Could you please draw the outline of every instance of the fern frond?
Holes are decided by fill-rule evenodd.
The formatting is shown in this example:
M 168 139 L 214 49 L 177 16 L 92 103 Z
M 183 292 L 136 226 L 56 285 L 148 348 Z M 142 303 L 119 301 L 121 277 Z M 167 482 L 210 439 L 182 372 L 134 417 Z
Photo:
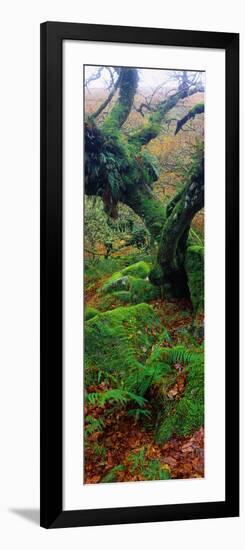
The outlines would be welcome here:
M 175 363 L 181 363 L 186 364 L 190 363 L 193 359 L 195 355 L 183 346 L 179 345 L 172 348 L 163 348 L 163 350 L 161 350 L 165 352 L 165 359 L 166 363 L 172 365 Z
M 90 435 L 95 432 L 98 431 L 103 431 L 104 425 L 104 423 L 102 419 L 101 418 L 97 419 L 89 415 L 87 415 L 85 419 L 86 426 L 85 427 L 85 435 Z
M 114 401 L 121 405 L 126 405 L 128 402 L 132 401 L 136 402 L 139 406 L 143 407 L 147 401 L 143 397 L 134 393 L 120 388 L 116 388 L 102 392 L 92 392 L 87 395 L 87 403 L 93 405 L 93 406 L 97 405 L 99 407 L 103 407 L 107 401 Z

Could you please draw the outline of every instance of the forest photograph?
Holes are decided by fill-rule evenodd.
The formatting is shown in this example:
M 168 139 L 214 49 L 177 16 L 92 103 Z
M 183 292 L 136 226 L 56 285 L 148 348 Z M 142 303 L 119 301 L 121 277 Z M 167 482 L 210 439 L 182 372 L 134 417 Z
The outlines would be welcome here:
M 201 71 L 110 66 L 85 65 L 83 69 L 84 113 L 84 240 L 82 244 L 84 257 L 84 363 L 83 367 L 84 390 L 84 425 L 81 432 L 84 442 L 84 483 L 88 484 L 201 478 L 205 477 L 204 462 L 205 373 L 204 352 L 204 150 L 205 73 Z

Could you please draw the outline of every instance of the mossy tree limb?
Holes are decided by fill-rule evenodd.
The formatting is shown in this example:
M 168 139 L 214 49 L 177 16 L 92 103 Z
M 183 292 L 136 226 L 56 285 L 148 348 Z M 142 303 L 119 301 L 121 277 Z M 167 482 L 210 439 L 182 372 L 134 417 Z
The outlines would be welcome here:
M 195 105 L 194 105 L 186 115 L 178 121 L 176 126 L 175 135 L 181 130 L 181 129 L 189 120 L 194 119 L 197 114 L 205 113 L 204 112 L 204 103 L 199 103 Z
M 189 288 L 194 311 L 196 315 L 203 310 L 204 306 L 204 248 L 199 245 L 192 245 L 188 246 L 185 257 L 185 267 L 187 275 Z
M 166 215 L 164 206 L 154 194 L 152 187 L 158 176 L 156 168 L 151 162 L 151 158 L 147 156 L 145 152 L 140 155 L 135 155 L 128 149 L 123 140 L 119 140 L 114 136 L 112 139 L 107 137 L 104 133 L 92 120 L 85 122 L 85 193 L 90 196 L 94 196 L 98 195 L 102 197 L 108 214 L 112 217 L 116 214 L 116 205 L 119 201 L 127 205 L 138 215 L 142 218 L 147 228 L 154 239 L 157 239 L 161 231 Z
M 126 204 L 144 221 L 145 225 L 154 239 L 158 240 L 166 217 L 165 209 L 163 205 L 148 186 L 141 181 L 135 188 L 128 187 L 126 193 L 123 198 L 123 202 Z
M 150 115 L 146 123 L 140 129 L 133 132 L 131 134 L 129 137 L 129 142 L 140 148 L 148 143 L 153 139 L 157 137 L 161 130 L 161 126 L 166 116 L 166 114 L 176 106 L 180 100 L 182 100 L 191 95 L 204 91 L 203 86 L 199 85 L 193 87 L 189 87 L 186 83 L 186 86 L 180 88 L 175 94 L 171 95 L 163 101 L 158 104 L 155 111 Z M 193 113 L 192 118 L 198 113 Z M 189 118 L 191 118 L 190 114 Z
M 174 287 L 175 292 L 184 293 L 184 287 L 187 283 L 184 264 L 185 256 L 185 247 L 191 222 L 194 216 L 204 205 L 204 156 L 202 147 L 196 154 L 191 165 L 188 180 L 183 191 L 180 195 L 178 200 L 170 212 L 163 227 L 160 240 L 157 258 L 158 270 L 154 269 L 150 277 L 151 281 L 164 286 Z M 177 287 L 183 284 L 183 289 Z
M 111 110 L 107 115 L 104 121 L 100 126 L 96 125 L 93 115 L 89 117 L 85 125 L 85 192 L 89 195 L 101 195 L 108 215 L 112 217 L 117 217 L 117 202 L 121 201 L 133 209 L 144 221 L 154 239 L 158 238 L 166 218 L 165 209 L 154 195 L 153 190 L 153 184 L 159 178 L 154 159 L 142 147 L 161 132 L 161 124 L 169 110 L 175 107 L 180 100 L 203 89 L 201 84 L 193 84 L 188 79 L 186 71 L 184 71 L 178 85 L 177 91 L 155 106 L 146 123 L 138 130 L 127 137 L 122 134 L 121 127 L 127 119 L 131 111 L 138 83 L 138 69 L 126 68 L 120 68 L 117 84 L 119 91 L 119 95 Z
M 126 68 L 121 70 L 119 80 L 119 95 L 118 99 L 107 116 L 102 126 L 102 130 L 107 131 L 114 131 L 122 126 L 127 119 L 132 108 L 134 97 L 137 89 L 138 81 L 138 73 L 137 69 Z

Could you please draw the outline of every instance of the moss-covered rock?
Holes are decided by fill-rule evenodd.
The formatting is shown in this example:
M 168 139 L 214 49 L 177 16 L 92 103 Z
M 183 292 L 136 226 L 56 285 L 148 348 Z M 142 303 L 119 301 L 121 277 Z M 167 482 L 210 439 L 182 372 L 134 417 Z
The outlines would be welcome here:
M 97 315 L 85 323 L 85 384 L 87 385 L 96 379 L 98 372 L 103 373 L 102 378 L 106 378 L 108 374 L 116 377 L 117 383 L 120 378 L 124 383 L 128 374 L 136 368 L 140 369 L 146 361 L 153 344 L 157 341 L 157 337 L 162 330 L 161 322 L 157 314 L 150 305 L 144 304 L 139 304 L 135 306 L 126 306 L 117 308 Z
M 132 279 L 132 277 L 126 275 L 122 275 L 122 273 L 116 273 L 117 277 L 112 276 L 105 284 L 102 289 L 105 293 L 109 293 L 121 291 L 128 291 L 130 287 L 130 279 Z
M 141 261 L 127 267 L 122 270 L 122 275 L 129 275 L 143 279 L 147 277 L 150 271 L 150 266 L 147 262 Z
M 150 271 L 150 265 L 146 262 L 140 261 L 125 268 L 115 273 L 107 280 L 102 289 L 105 292 L 111 292 L 117 290 L 117 291 L 122 290 L 128 290 L 129 288 L 130 277 L 133 277 L 141 279 L 145 279 L 148 275 Z
M 148 281 L 134 277 L 128 277 L 128 289 L 113 292 L 113 296 L 114 296 L 119 300 L 123 302 L 129 302 L 133 304 L 140 304 L 144 302 L 149 302 L 159 297 L 160 293 L 159 288 L 155 287 Z
M 150 270 L 150 265 L 144 261 L 140 261 L 125 268 L 120 271 L 113 274 L 106 282 L 102 288 L 102 292 L 109 294 L 109 293 L 117 299 L 124 303 L 128 303 L 137 304 L 150 301 L 158 297 L 160 293 L 160 290 L 149 282 L 148 277 Z
M 92 307 L 87 306 L 85 309 L 84 316 L 84 320 L 87 321 L 95 316 L 99 313 L 98 310 Z
M 196 313 L 204 308 L 204 247 L 197 245 L 192 245 L 187 248 L 185 259 L 185 269 L 187 274 L 188 284 L 189 289 L 194 311 Z

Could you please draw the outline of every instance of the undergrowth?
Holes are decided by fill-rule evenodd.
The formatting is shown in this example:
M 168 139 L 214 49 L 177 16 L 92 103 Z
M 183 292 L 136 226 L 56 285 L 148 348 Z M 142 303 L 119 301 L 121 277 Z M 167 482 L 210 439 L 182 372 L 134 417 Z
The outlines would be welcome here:
M 122 414 L 148 433 L 153 433 L 156 444 L 164 445 L 173 437 L 185 437 L 192 434 L 204 425 L 204 349 L 184 326 L 177 329 L 175 341 L 163 324 L 162 317 L 153 306 L 146 303 L 148 299 L 157 300 L 158 296 L 151 293 L 151 285 L 148 280 L 150 266 L 149 259 L 142 257 L 137 263 L 128 257 L 110 258 L 98 262 L 96 275 L 92 264 L 86 272 L 86 285 L 93 285 L 93 280 L 101 279 L 102 283 L 97 292 L 100 301 L 98 307 L 87 306 L 85 310 L 85 366 L 84 375 L 87 413 L 85 417 L 85 447 L 90 449 L 94 457 L 101 465 L 106 464 L 107 448 L 103 438 L 106 433 L 108 420 Z M 169 469 L 157 459 L 150 459 L 144 449 L 138 449 L 129 455 L 127 464 L 117 464 L 103 475 L 100 481 L 106 483 L 120 481 L 123 475 L 131 475 L 135 480 L 170 479 Z M 190 246 L 190 256 L 195 258 L 201 254 L 201 245 Z M 102 310 L 112 304 L 115 309 Z

